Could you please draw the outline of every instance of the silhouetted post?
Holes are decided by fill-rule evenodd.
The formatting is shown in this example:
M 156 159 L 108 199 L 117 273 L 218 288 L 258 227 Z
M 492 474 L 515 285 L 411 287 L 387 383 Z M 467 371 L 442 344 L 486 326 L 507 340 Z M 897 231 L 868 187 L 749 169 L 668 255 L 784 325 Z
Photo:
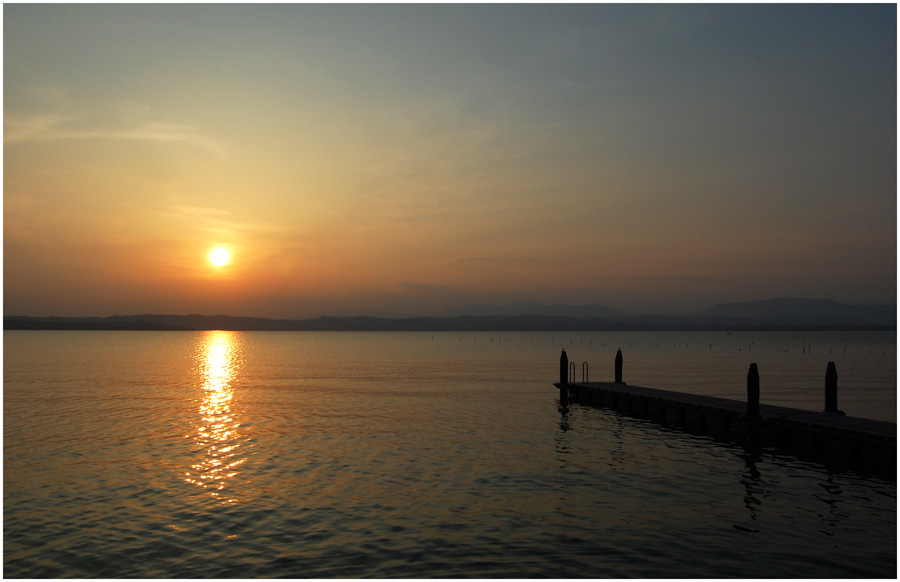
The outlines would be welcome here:
M 747 376 L 747 425 L 749 446 L 755 450 L 759 443 L 759 399 L 760 393 L 758 368 L 756 363 L 751 363 Z
M 559 383 L 561 385 L 568 384 L 568 372 L 569 366 L 567 354 L 565 349 L 562 349 L 560 360 L 560 365 L 559 372 L 560 376 Z
M 758 368 L 756 363 L 751 363 L 747 377 L 747 414 L 750 419 L 758 419 L 759 415 L 759 401 L 760 393 Z
M 618 349 L 615 359 L 615 383 L 622 383 L 622 373 L 623 357 L 620 349 Z
M 834 362 L 828 362 L 825 378 L 825 412 L 830 413 L 841 413 L 837 407 L 837 377 L 836 367 Z
M 563 347 L 560 358 L 560 374 L 559 389 L 560 387 L 559 403 L 561 407 L 567 407 L 568 403 L 568 380 L 569 364 L 567 355 L 565 350 Z

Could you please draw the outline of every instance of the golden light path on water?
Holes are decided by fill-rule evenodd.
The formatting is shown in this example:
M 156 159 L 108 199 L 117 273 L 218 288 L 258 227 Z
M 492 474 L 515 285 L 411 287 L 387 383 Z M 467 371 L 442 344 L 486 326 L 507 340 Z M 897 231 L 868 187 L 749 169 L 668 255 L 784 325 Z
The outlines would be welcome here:
M 191 466 L 192 470 L 185 473 L 185 481 L 205 489 L 211 497 L 226 503 L 235 503 L 239 500 L 228 496 L 224 492 L 228 480 L 237 474 L 236 468 L 247 460 L 239 456 L 238 430 L 241 425 L 235 418 L 231 410 L 234 380 L 241 365 L 241 351 L 237 335 L 227 331 L 210 331 L 205 334 L 199 345 L 195 356 L 198 364 L 197 373 L 203 395 L 199 410 L 200 421 L 193 436 L 194 440 L 204 451 L 203 458 Z

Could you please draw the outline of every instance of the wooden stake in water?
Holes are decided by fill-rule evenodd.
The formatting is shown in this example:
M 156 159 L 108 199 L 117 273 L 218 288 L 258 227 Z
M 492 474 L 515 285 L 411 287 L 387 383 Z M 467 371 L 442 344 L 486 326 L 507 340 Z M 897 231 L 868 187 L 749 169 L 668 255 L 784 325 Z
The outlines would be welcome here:
M 837 409 L 837 375 L 835 363 L 833 361 L 828 363 L 825 378 L 825 412 L 843 414 L 843 412 Z
M 621 349 L 618 349 L 615 359 L 615 383 L 622 383 L 622 371 L 623 359 Z
M 747 410 L 748 420 L 755 423 L 759 417 L 759 402 L 760 392 L 758 368 L 756 363 L 751 363 L 747 376 Z
M 563 347 L 560 358 L 560 375 L 559 386 L 560 390 L 559 399 L 559 405 L 562 407 L 567 407 L 568 403 L 568 380 L 569 364 L 567 355 L 565 350 Z

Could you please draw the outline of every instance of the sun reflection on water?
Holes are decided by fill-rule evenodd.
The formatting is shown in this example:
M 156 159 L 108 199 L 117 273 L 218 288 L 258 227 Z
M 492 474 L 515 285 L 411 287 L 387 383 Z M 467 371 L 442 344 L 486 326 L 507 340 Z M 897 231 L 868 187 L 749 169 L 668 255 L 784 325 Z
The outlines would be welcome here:
M 202 395 L 196 433 L 192 435 L 195 441 L 203 450 L 203 457 L 185 473 L 185 481 L 205 489 L 211 497 L 226 503 L 234 503 L 239 500 L 226 494 L 225 489 L 227 482 L 237 474 L 237 469 L 246 459 L 240 456 L 239 432 L 240 424 L 235 418 L 231 410 L 233 394 L 233 384 L 242 362 L 239 338 L 236 333 L 225 331 L 212 331 L 206 333 L 197 350 L 197 375 Z

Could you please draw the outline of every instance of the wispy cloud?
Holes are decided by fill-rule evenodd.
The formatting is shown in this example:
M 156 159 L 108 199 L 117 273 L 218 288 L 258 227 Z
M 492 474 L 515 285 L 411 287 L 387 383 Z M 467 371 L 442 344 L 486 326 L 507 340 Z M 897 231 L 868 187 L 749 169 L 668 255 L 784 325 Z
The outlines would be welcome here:
M 214 207 L 172 204 L 154 212 L 168 221 L 176 221 L 194 230 L 232 241 L 253 239 L 258 240 L 268 237 L 284 237 L 296 239 L 297 235 L 296 231 L 289 227 L 272 221 L 266 222 L 252 222 L 236 216 L 232 211 Z
M 60 114 L 41 114 L 25 116 L 4 116 L 4 144 L 8 144 L 26 141 L 53 139 L 59 130 L 59 126 L 66 121 L 66 117 Z
M 514 257 L 503 257 L 481 256 L 479 257 L 467 257 L 456 259 L 460 263 L 474 263 L 499 266 L 500 265 L 538 265 L 558 262 L 558 258 L 542 257 L 528 257 L 524 256 Z
M 153 122 L 132 125 L 122 129 L 83 129 L 74 127 L 75 119 L 61 114 L 50 113 L 22 116 L 5 116 L 4 121 L 4 145 L 33 141 L 85 140 L 91 139 L 172 142 L 185 143 L 209 151 L 222 158 L 227 156 L 226 148 L 219 142 L 200 133 L 196 128 L 184 125 Z
M 230 218 L 231 212 L 219 208 L 186 206 L 169 206 L 162 212 L 166 216 L 190 224 L 206 232 L 222 236 L 233 236 L 239 228 L 238 224 Z

